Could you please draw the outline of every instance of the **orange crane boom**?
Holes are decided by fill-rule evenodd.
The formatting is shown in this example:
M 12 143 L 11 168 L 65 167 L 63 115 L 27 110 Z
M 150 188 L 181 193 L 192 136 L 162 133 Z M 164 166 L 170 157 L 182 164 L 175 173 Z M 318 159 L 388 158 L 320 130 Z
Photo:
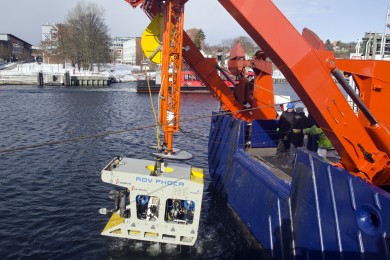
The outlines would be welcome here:
M 218 74 L 216 70 L 217 63 L 206 58 L 203 55 L 198 49 L 187 34 L 183 30 L 183 40 L 182 45 L 189 51 L 183 51 L 182 55 L 184 59 L 191 68 L 209 89 L 216 99 L 220 102 L 223 109 L 228 112 L 231 112 L 234 117 L 247 121 L 251 121 L 252 116 L 243 105 L 237 102 L 232 91 L 221 78 Z M 160 2 L 164 2 L 161 0 L 124 0 L 127 2 L 134 8 L 140 5 L 141 9 L 143 9 L 147 16 L 152 19 L 160 10 Z
M 162 60 L 161 77 L 160 104 L 160 122 L 164 135 L 164 144 L 166 147 L 165 154 L 174 154 L 172 145 L 173 141 L 173 134 L 179 130 L 180 108 L 180 82 L 183 58 L 183 55 L 189 63 L 193 71 L 198 74 L 201 79 L 208 86 L 213 86 L 211 89 L 214 95 L 218 97 L 225 110 L 230 111 L 237 117 L 249 121 L 252 115 L 247 111 L 241 111 L 246 108 L 241 104 L 237 103 L 232 92 L 226 85 L 224 81 L 220 78 L 215 69 L 216 65 L 203 57 L 203 56 L 183 30 L 184 20 L 184 5 L 189 0 L 169 0 L 165 1 L 159 0 L 125 0 L 134 8 L 141 4 L 141 7 L 151 19 L 159 12 L 163 12 L 164 16 L 164 29 L 162 45 Z M 183 45 L 192 51 L 183 53 Z
M 333 52 L 326 51 L 322 42 L 314 33 L 307 29 L 300 34 L 270 0 L 219 0 L 226 10 L 231 14 L 281 71 L 322 129 L 342 158 L 342 166 L 353 174 L 377 185 L 383 185 L 390 184 L 390 160 L 388 155 L 390 135 L 388 127 L 374 118 L 361 102 L 362 110 L 371 123 L 368 127 L 357 117 L 333 79 L 331 73 L 340 79 Z M 190 47 L 190 51 L 182 53 L 187 62 L 221 103 L 223 108 L 228 111 L 233 112 L 235 117 L 249 121 L 253 118 L 247 111 L 241 111 L 244 107 L 236 101 L 233 94 L 219 77 L 214 68 L 215 66 L 203 57 L 187 35 L 183 31 L 183 44 Z M 126 0 L 134 7 L 142 3 L 141 7 L 149 17 L 153 17 L 158 11 L 161 0 Z
M 169 0 L 161 3 L 164 14 L 164 21 L 165 27 L 163 35 L 162 54 L 162 58 L 161 79 L 162 77 L 160 96 L 160 123 L 164 132 L 164 142 L 167 147 L 166 153 L 172 153 L 173 151 L 172 147 L 173 133 L 179 131 L 180 99 L 180 83 L 182 64 L 183 29 L 184 19 L 184 5 L 187 0 Z
M 325 51 L 322 43 L 315 34 L 308 30 L 304 31 L 302 36 L 298 32 L 270 0 L 218 0 L 280 69 L 290 84 L 306 106 L 316 121 L 322 128 L 342 158 L 343 166 L 353 174 L 378 185 L 390 184 L 390 170 L 388 166 L 390 162 L 388 155 L 378 149 L 371 137 L 363 127 L 331 76 L 331 72 L 336 69 L 333 52 Z M 264 10 L 260 15 L 259 10 Z

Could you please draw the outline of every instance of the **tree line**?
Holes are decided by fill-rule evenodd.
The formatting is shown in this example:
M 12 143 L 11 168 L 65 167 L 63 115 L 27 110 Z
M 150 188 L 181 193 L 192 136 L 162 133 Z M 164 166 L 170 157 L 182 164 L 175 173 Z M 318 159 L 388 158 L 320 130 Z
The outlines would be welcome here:
M 41 42 L 42 49 L 51 57 L 55 58 L 65 66 L 65 62 L 69 62 L 75 67 L 87 70 L 91 70 L 94 64 L 102 64 L 110 61 L 109 47 L 111 39 L 108 32 L 108 28 L 104 20 L 104 9 L 95 3 L 91 3 L 79 2 L 74 9 L 70 10 L 67 15 L 63 24 L 57 24 L 51 31 L 52 39 Z
M 246 54 L 251 57 L 261 48 L 254 42 L 254 40 L 247 36 L 239 36 L 239 37 L 228 39 L 222 40 L 220 44 L 211 46 L 207 45 L 206 44 L 204 49 L 206 52 L 213 53 L 219 50 L 225 50 L 229 51 L 238 40 L 244 49 Z M 335 58 L 349 58 L 349 54 L 355 52 L 355 47 L 357 43 L 356 42 L 344 43 L 340 41 L 334 42 L 332 43 L 328 38 L 324 43 L 326 50 L 334 51 Z M 204 34 L 203 35 L 205 38 Z
M 229 52 L 236 42 L 239 41 L 244 49 L 245 53 L 250 56 L 254 55 L 260 48 L 257 45 L 252 39 L 246 36 L 241 36 L 234 38 L 222 40 L 220 44 L 216 45 L 212 45 L 212 46 L 205 43 L 204 40 L 206 39 L 206 35 L 202 29 L 194 29 L 196 28 L 189 30 L 197 30 L 197 31 L 194 35 L 192 40 L 197 48 L 204 51 L 209 54 L 214 54 L 218 52 L 222 52 L 225 53 Z

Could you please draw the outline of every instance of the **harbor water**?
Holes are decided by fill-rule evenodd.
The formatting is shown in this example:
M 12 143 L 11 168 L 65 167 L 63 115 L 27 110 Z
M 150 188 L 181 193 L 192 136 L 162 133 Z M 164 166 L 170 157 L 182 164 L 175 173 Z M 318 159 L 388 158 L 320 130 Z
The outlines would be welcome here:
M 100 171 L 115 155 L 153 160 L 149 146 L 157 144 L 153 126 L 153 115 L 148 94 L 137 94 L 134 83 L 123 83 L 105 87 L 64 87 L 0 86 L 0 122 L 0 150 L 15 148 L 23 148 L 19 150 L 0 153 L 0 170 L 1 174 L 0 205 L 0 259 L 258 259 L 263 253 L 248 239 L 223 199 L 216 194 L 209 178 L 207 160 L 207 147 L 211 112 L 219 107 L 216 101 L 210 94 L 182 94 L 181 109 L 181 131 L 173 136 L 176 147 L 192 153 L 196 157 L 186 163 L 205 169 L 205 182 L 199 234 L 196 244 L 191 248 L 154 244 L 101 236 L 100 234 L 109 217 L 97 214 L 100 207 L 113 208 L 113 203 L 107 195 L 114 187 L 100 180 Z M 30 148 L 37 144 L 48 144 L 41 147 Z M 113 132 L 110 136 L 99 134 Z M 155 104 L 158 95 L 153 94 Z M 121 133 L 115 133 L 121 130 L 128 130 Z M 95 138 L 77 138 L 95 136 Z

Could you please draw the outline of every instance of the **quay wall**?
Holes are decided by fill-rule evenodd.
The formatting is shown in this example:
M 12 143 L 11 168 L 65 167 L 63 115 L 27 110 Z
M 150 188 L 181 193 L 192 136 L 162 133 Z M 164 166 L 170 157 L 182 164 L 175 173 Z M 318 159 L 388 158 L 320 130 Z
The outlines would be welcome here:
M 44 73 L 40 73 L 28 74 L 24 74 L 4 75 L 0 74 L 0 85 L 36 85 L 65 86 L 106 86 L 110 85 L 110 79 L 108 76 L 96 75 L 81 75 L 83 76 L 75 75 L 70 76 L 68 73 L 63 74 L 57 73 Z

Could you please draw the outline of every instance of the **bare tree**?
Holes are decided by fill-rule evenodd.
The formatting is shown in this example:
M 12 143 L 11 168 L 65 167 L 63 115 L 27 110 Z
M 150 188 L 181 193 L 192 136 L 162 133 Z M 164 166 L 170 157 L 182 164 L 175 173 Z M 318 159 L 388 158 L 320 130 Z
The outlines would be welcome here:
M 239 36 L 237 40 L 241 43 L 246 53 L 246 54 L 251 56 L 255 54 L 257 50 L 261 49 L 257 46 L 257 45 L 250 37 L 244 36 Z
M 79 2 L 75 8 L 68 13 L 65 24 L 67 28 L 64 39 L 67 38 L 64 43 L 63 47 L 67 49 L 66 55 L 71 59 L 73 64 L 86 69 L 92 69 L 93 64 L 101 64 L 109 61 L 109 50 L 110 38 L 108 32 L 108 28 L 105 23 L 104 18 L 104 9 L 95 3 L 91 3 Z
M 230 50 L 234 45 L 237 41 L 239 41 L 244 49 L 247 55 L 254 55 L 257 50 L 259 50 L 259 48 L 254 41 L 250 38 L 246 36 L 240 36 L 235 38 L 222 40 L 220 46 L 219 44 L 219 48 Z
M 66 61 L 70 58 L 69 51 L 70 51 L 69 44 L 70 35 L 69 32 L 70 28 L 66 25 L 62 24 L 56 24 L 51 31 L 51 35 L 50 39 L 41 42 L 41 48 L 45 54 L 53 59 L 57 62 L 61 62 L 65 68 Z
M 68 39 L 70 39 L 71 35 L 71 29 L 67 26 L 62 24 L 58 24 L 56 28 L 57 28 L 57 34 L 55 34 L 55 37 L 57 41 L 58 45 L 56 56 L 62 61 L 63 65 L 64 69 L 65 67 L 66 61 L 69 56 L 70 58 L 70 50 L 71 50 Z
M 222 47 L 222 48 L 230 50 L 233 46 L 235 42 L 235 39 L 224 39 L 223 41 L 222 39 L 220 46 L 217 47 Z

